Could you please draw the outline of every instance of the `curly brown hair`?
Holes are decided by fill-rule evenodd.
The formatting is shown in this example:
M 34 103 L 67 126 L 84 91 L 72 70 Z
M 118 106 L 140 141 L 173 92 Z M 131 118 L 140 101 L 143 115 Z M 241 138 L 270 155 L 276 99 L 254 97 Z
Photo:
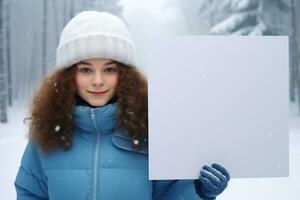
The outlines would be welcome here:
M 44 153 L 47 153 L 52 150 L 59 148 L 66 150 L 70 149 L 72 145 L 73 123 L 72 113 L 73 108 L 76 104 L 76 100 L 77 90 L 75 81 L 76 71 L 77 71 L 76 64 L 68 68 L 59 69 L 55 71 L 50 75 L 46 77 L 33 97 L 30 110 L 30 117 L 24 119 L 30 121 L 29 139 L 39 145 Z M 121 128 L 134 139 L 140 141 L 146 139 L 148 136 L 148 113 L 147 82 L 146 78 L 142 74 L 136 67 L 122 64 L 117 62 L 118 64 L 118 83 L 115 96 L 118 104 L 116 128 Z M 138 144 L 135 148 L 139 148 Z

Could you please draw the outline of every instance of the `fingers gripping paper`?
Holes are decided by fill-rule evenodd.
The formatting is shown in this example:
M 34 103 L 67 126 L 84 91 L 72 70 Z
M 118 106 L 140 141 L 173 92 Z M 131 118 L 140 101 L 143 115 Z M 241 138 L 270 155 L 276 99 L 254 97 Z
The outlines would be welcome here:
M 209 36 L 171 36 L 167 37 L 153 37 L 146 40 L 146 64 L 148 73 L 149 91 L 149 179 L 193 179 L 198 177 L 199 171 L 204 164 L 219 163 L 227 168 L 232 177 L 244 178 L 249 177 L 269 177 L 288 176 L 289 161 L 288 148 L 288 38 L 283 36 L 246 37 Z

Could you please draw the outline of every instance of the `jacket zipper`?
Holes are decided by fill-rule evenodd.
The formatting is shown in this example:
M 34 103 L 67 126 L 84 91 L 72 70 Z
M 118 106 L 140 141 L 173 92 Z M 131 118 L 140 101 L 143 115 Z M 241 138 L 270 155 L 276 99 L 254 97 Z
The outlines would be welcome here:
M 96 131 L 96 143 L 94 155 L 94 166 L 93 183 L 93 198 L 91 199 L 96 200 L 97 198 L 97 192 L 98 170 L 99 150 L 100 134 L 97 125 L 96 126 L 95 113 L 94 108 L 92 108 L 91 111 L 91 118 L 93 122 L 94 127 Z

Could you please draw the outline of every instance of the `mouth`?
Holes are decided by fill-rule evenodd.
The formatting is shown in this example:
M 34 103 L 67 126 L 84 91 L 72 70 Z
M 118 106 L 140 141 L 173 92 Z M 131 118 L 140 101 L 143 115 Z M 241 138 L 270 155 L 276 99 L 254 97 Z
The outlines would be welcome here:
M 104 91 L 98 91 L 100 92 L 92 91 L 87 91 L 91 94 L 96 95 L 101 95 L 105 94 L 108 90 Z

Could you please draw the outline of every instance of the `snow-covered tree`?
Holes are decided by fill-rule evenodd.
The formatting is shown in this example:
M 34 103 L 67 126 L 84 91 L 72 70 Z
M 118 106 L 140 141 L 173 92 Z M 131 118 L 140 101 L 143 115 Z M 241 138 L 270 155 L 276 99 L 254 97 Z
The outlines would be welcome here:
M 10 51 L 11 53 L 10 46 L 10 26 L 8 25 L 10 20 L 10 15 L 9 8 L 10 4 L 4 1 L 4 7 L 3 5 L 4 13 L 3 11 L 4 19 L 4 24 L 3 22 L 4 30 L 4 38 L 6 38 L 3 43 L 3 44 L 5 47 L 5 52 L 4 50 L 5 56 L 4 62 L 5 64 L 6 65 L 5 67 L 7 70 L 7 95 L 8 105 L 11 106 L 12 106 L 12 83 L 11 79 L 12 75 L 11 70 L 11 60 L 10 62 L 11 57 L 9 56 L 11 56 Z
M 219 10 L 229 9 L 230 13 L 229 16 L 224 19 L 223 19 L 218 22 L 211 28 L 210 32 L 213 34 L 224 34 L 245 35 L 249 34 L 252 30 L 256 28 L 257 24 L 257 19 L 258 9 L 260 1 L 258 0 L 227 0 L 225 1 L 219 5 Z
M 300 27 L 298 24 L 300 18 L 300 14 L 299 9 L 300 11 L 300 5 L 299 1 L 293 0 L 291 0 L 291 23 L 290 44 L 290 93 L 290 97 L 291 101 L 296 101 L 294 100 L 298 99 L 298 104 L 299 112 L 300 114 L 300 80 L 299 75 L 300 77 L 299 71 L 300 63 L 299 58 L 300 60 L 300 52 L 299 48 L 300 42 Z
M 239 35 L 276 35 L 287 34 L 289 30 L 289 24 L 290 4 L 285 0 L 227 0 L 220 4 L 220 10 L 229 8 L 230 14 L 226 18 L 221 20 L 212 27 L 210 31 L 212 34 Z
M 6 123 L 7 121 L 7 111 L 6 106 L 7 108 L 6 99 L 6 92 L 7 90 L 6 85 L 7 75 L 4 63 L 4 45 L 1 45 L 4 43 L 1 43 L 0 48 L 0 122 L 2 123 Z M 3 0 L 0 0 L 0 41 L 3 41 L 4 37 L 3 21 L 3 17 L 4 17 L 2 13 L 3 9 Z
M 48 25 L 47 27 L 48 21 L 48 6 L 48 1 L 42 1 L 43 5 L 43 25 L 42 30 L 43 28 L 42 35 L 42 60 L 43 58 L 42 65 L 42 76 L 44 76 L 46 75 L 47 57 L 47 39 Z

